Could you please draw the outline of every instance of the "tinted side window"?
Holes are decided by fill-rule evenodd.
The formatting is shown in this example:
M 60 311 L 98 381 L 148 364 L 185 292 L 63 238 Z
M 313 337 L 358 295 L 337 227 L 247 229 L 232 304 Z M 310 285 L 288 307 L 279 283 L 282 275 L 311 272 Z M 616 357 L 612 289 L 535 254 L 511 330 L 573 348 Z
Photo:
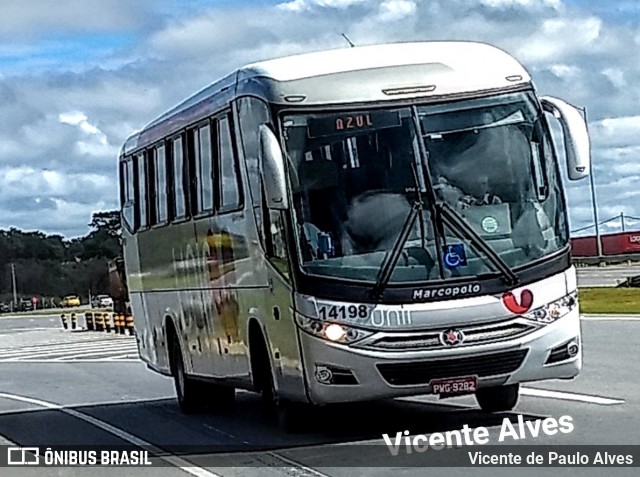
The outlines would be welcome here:
M 172 197 L 171 196 L 172 209 L 171 213 L 173 219 L 184 219 L 187 215 L 187 192 L 188 188 L 185 187 L 185 163 L 183 151 L 183 141 L 181 135 L 172 140 L 171 145 L 171 165 L 172 179 L 171 183 Z
M 211 129 L 209 125 L 205 125 L 190 131 L 190 137 L 191 141 L 190 148 L 190 163 L 194 165 L 195 177 L 192 177 L 196 200 L 194 213 L 198 214 L 205 212 L 212 211 L 214 202 L 213 197 L 213 172 L 212 161 L 211 138 Z
M 147 225 L 152 226 L 157 223 L 157 211 L 156 207 L 157 201 L 156 176 L 156 152 L 155 148 L 149 148 L 145 153 L 147 182 L 147 191 L 148 203 L 147 208 L 148 214 Z
M 148 224 L 148 210 L 147 189 L 146 185 L 147 177 L 144 156 L 144 154 L 140 153 L 135 156 L 136 169 L 135 182 L 136 190 L 137 216 L 137 228 L 145 228 Z
M 199 128 L 199 136 L 200 158 L 201 163 L 200 170 L 200 188 L 202 200 L 201 203 L 201 211 L 209 211 L 213 210 L 214 200 L 212 147 L 211 144 L 211 129 L 209 125 Z
M 154 160 L 155 182 L 155 207 L 157 223 L 165 223 L 168 217 L 167 196 L 167 184 L 166 161 L 165 146 L 161 145 L 155 149 Z
M 270 117 L 267 105 L 263 102 L 254 98 L 241 98 L 238 102 L 238 114 L 241 132 L 241 138 L 249 184 L 249 196 L 252 203 L 256 225 L 263 246 L 265 246 L 266 237 L 264 231 L 265 227 L 263 213 L 262 195 L 260 183 L 259 166 L 259 126 L 262 124 L 270 124 Z
M 240 124 L 242 144 L 246 164 L 249 177 L 250 193 L 254 206 L 259 206 L 261 199 L 258 156 L 259 156 L 259 125 L 270 123 L 268 107 L 264 102 L 254 98 L 241 98 L 238 102 L 238 115 Z
M 122 216 L 129 229 L 134 230 L 136 217 L 135 211 L 134 168 L 134 161 L 129 157 L 125 162 L 121 163 L 121 194 Z
M 233 146 L 229 119 L 226 116 L 218 121 L 219 162 L 220 166 L 221 196 L 221 209 L 234 209 L 240 205 L 239 175 L 238 176 L 237 158 Z

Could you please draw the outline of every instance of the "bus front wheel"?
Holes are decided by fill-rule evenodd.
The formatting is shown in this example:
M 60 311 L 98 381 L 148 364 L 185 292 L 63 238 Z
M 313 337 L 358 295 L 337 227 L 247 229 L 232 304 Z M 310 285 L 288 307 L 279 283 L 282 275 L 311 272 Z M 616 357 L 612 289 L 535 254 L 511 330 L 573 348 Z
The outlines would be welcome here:
M 288 433 L 296 433 L 301 431 L 303 423 L 301 412 L 302 404 L 291 402 L 283 399 L 279 396 L 275 386 L 271 362 L 265 341 L 263 337 L 257 337 L 252 352 L 254 359 L 252 364 L 256 378 L 257 388 L 261 395 L 262 399 L 263 410 L 268 419 L 275 421 L 278 427 Z
M 512 410 L 517 405 L 519 394 L 519 384 L 514 384 L 510 385 L 491 387 L 478 389 L 475 394 L 477 402 L 482 410 L 486 412 L 503 412 Z

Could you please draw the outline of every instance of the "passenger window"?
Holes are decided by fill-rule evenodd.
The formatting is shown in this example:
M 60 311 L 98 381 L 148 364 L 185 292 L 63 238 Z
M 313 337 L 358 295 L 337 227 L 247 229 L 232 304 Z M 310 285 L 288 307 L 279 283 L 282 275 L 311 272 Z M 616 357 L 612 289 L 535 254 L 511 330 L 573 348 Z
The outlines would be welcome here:
M 168 217 L 167 198 L 166 156 L 165 151 L 165 146 L 163 145 L 156 148 L 154 156 L 155 186 L 155 197 L 156 223 L 162 223 L 166 222 Z
M 125 162 L 121 164 L 121 193 L 122 215 L 126 224 L 131 231 L 135 230 L 135 203 L 134 180 L 134 164 L 130 157 Z
M 267 243 L 267 253 L 273 264 L 285 277 L 289 278 L 289 271 L 287 255 L 287 251 L 285 237 L 285 222 L 283 212 L 278 210 L 269 210 L 269 214 L 268 227 L 269 227 Z
M 172 216 L 173 219 L 182 219 L 186 217 L 187 213 L 187 202 L 185 185 L 184 178 L 184 173 L 185 165 L 183 151 L 183 141 L 181 135 L 173 139 L 171 148 L 172 182 L 172 201 L 173 205 Z
M 147 189 L 146 185 L 147 177 L 144 156 L 145 155 L 141 153 L 135 156 L 136 170 L 135 185 L 137 185 L 136 197 L 137 209 L 137 228 L 145 228 L 148 224 L 148 206 Z
M 191 141 L 190 148 L 190 162 L 193 166 L 192 170 L 195 171 L 195 177 L 191 177 L 192 181 L 192 190 L 194 189 L 196 200 L 194 213 L 197 214 L 213 210 L 213 175 L 211 141 L 211 129 L 209 125 L 205 125 L 190 132 L 190 137 Z
M 237 166 L 237 159 L 233 148 L 229 120 L 226 116 L 218 121 L 219 162 L 220 166 L 221 198 L 221 209 L 232 209 L 238 207 L 240 203 L 239 180 Z
M 211 130 L 209 125 L 199 128 L 199 140 L 200 172 L 199 177 L 201 202 L 199 211 L 209 211 L 213 210 L 213 172 L 212 159 L 211 136 Z
M 242 144 L 249 185 L 249 197 L 253 206 L 256 225 L 262 246 L 265 247 L 266 238 L 265 235 L 265 219 L 263 216 L 261 190 L 259 168 L 259 126 L 262 124 L 270 124 L 270 118 L 269 109 L 265 103 L 255 98 L 241 98 L 238 102 L 238 114 L 240 125 Z

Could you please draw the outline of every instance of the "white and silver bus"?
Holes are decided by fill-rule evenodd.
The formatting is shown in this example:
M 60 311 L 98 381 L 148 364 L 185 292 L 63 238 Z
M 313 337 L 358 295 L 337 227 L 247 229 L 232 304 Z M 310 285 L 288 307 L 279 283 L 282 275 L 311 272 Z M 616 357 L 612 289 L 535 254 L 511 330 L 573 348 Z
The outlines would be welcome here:
M 559 98 L 539 97 L 526 70 L 513 57 L 489 45 L 465 42 L 425 42 L 367 46 L 310 53 L 261 62 L 242 67 L 176 106 L 125 141 L 119 157 L 125 266 L 140 355 L 151 369 L 175 379 L 178 401 L 184 412 L 231 406 L 237 389 L 260 391 L 269 407 L 285 418 L 304 403 L 316 405 L 426 394 L 449 396 L 474 393 L 481 409 L 492 412 L 510 410 L 517 404 L 520 383 L 574 377 L 581 371 L 582 357 L 576 274 L 570 258 L 568 214 L 561 176 L 575 181 L 589 175 L 590 149 L 586 123 L 579 110 Z M 550 124 L 558 124 L 555 143 Z

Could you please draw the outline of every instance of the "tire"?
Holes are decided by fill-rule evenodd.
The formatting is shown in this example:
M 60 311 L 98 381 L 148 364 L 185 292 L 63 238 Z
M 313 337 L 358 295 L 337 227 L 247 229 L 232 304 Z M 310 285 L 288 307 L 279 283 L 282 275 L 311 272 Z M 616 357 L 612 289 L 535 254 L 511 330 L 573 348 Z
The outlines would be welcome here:
M 511 411 L 517 405 L 519 396 L 519 384 L 511 384 L 513 385 L 491 387 L 478 389 L 475 394 L 477 402 L 482 410 L 486 412 L 502 412 Z
M 296 403 L 285 400 L 278 396 L 273 377 L 271 362 L 264 339 L 260 336 L 260 342 L 254 349 L 256 360 L 252 360 L 257 366 L 256 372 L 257 386 L 262 398 L 263 411 L 268 419 L 276 424 L 278 428 L 288 433 L 296 433 L 301 431 L 303 423 L 303 416 L 302 410 L 304 406 L 302 403 Z
M 183 357 L 178 340 L 175 336 L 172 345 L 172 368 L 178 404 L 183 413 L 188 414 L 193 414 L 201 412 L 205 409 L 204 398 L 205 395 L 202 384 L 188 377 L 185 373 Z

